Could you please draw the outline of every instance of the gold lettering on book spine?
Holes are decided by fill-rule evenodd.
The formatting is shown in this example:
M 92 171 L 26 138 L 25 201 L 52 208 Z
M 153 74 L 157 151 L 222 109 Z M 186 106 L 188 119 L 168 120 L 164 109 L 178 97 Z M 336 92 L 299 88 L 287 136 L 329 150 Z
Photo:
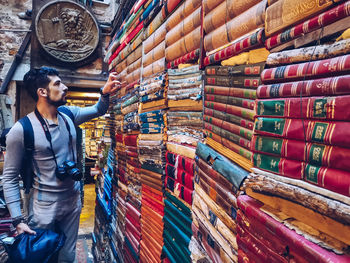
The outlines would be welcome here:
M 273 169 L 276 167 L 277 163 L 277 161 L 272 159 L 270 162 L 270 168 Z
M 278 142 L 274 141 L 272 145 L 272 149 L 274 152 L 278 152 L 279 144 Z
M 310 164 L 308 171 L 308 176 L 307 176 L 310 180 L 318 182 L 317 181 L 317 173 L 316 175 L 317 168 L 315 166 L 311 166 Z
M 312 157 L 313 161 L 317 161 L 318 162 L 320 161 L 321 147 L 315 147 L 313 150 Z
M 279 131 L 281 128 L 281 123 L 277 121 L 274 122 L 275 126 L 274 129 L 275 131 Z
M 258 150 L 261 151 L 262 147 L 262 142 L 263 144 L 262 139 L 260 136 L 258 139 Z
M 316 102 L 315 105 L 315 115 L 321 115 L 323 113 L 324 109 L 323 105 L 324 106 L 325 106 L 321 100 L 320 102 Z
M 323 136 L 324 128 L 323 126 L 317 126 L 315 134 L 315 138 L 319 140 L 321 140 Z

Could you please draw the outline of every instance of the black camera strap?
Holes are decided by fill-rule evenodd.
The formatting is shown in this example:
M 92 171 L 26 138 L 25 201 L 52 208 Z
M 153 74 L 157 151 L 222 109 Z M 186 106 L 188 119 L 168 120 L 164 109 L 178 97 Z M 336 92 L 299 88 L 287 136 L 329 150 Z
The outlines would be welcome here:
M 45 134 L 47 140 L 50 144 L 50 149 L 55 161 L 56 167 L 58 167 L 57 159 L 56 158 L 53 148 L 52 142 L 52 138 L 50 133 L 49 128 L 46 122 L 42 116 L 37 109 L 36 107 L 35 109 L 35 114 L 39 121 L 40 122 Z M 73 147 L 72 142 L 72 137 L 69 124 L 68 123 L 65 117 L 59 112 L 58 113 L 63 119 L 65 123 L 69 136 L 69 145 L 71 149 L 73 157 L 73 161 L 75 161 L 75 156 Z

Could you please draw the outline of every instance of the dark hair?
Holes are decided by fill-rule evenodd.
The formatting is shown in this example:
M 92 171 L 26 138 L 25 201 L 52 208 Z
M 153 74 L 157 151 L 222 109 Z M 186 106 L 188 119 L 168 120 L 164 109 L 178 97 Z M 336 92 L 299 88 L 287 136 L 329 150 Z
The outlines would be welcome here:
M 29 92 L 29 93 L 35 100 L 36 101 L 38 100 L 37 89 L 40 88 L 46 88 L 46 86 L 50 83 L 51 79 L 47 76 L 59 76 L 59 74 L 57 70 L 53 68 L 47 67 L 42 67 L 39 69 L 32 69 L 25 74 L 23 80 L 25 89 Z

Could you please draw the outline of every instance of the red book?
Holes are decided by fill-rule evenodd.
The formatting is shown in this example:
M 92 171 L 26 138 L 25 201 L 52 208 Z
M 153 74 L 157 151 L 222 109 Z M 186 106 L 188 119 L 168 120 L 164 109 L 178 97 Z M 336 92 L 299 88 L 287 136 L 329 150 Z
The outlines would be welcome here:
M 279 82 L 285 82 L 298 80 L 319 78 L 327 76 L 335 76 L 342 75 L 346 74 L 350 72 L 350 55 L 343 55 L 345 56 L 334 57 L 334 58 L 315 61 L 303 63 L 294 64 L 290 65 L 267 69 L 264 70 L 261 75 L 261 80 L 263 84 L 267 84 Z
M 253 260 L 259 259 L 259 262 L 279 263 L 284 262 L 286 263 L 290 261 L 288 261 L 280 255 L 279 255 L 273 251 L 268 247 L 264 246 L 261 241 L 255 238 L 252 234 L 247 231 L 245 231 L 241 228 L 238 225 L 237 230 L 237 245 L 249 253 L 250 251 L 250 258 Z
M 299 179 L 329 190 L 346 196 L 350 196 L 350 172 L 316 165 L 312 165 L 308 163 L 293 160 L 259 153 L 254 153 L 252 158 L 254 166 L 260 169 L 264 170 L 283 176 L 295 179 Z
M 175 167 L 176 165 L 177 169 L 180 169 L 185 171 L 189 174 L 193 176 L 194 174 L 194 169 L 195 161 L 191 159 L 174 153 L 167 151 L 165 157 L 166 157 L 166 161 L 169 165 L 170 164 Z
M 237 223 L 238 235 L 242 237 L 245 233 L 249 233 L 255 238 L 253 239 L 259 241 L 259 247 L 265 247 L 271 249 L 275 253 L 279 255 L 284 255 L 284 259 L 283 261 L 287 260 L 287 262 L 293 262 L 308 263 L 304 258 L 299 255 L 298 251 L 292 250 L 287 251 L 287 249 L 284 243 L 276 235 L 254 218 L 250 217 L 249 219 L 240 209 L 237 214 Z M 258 245 L 254 242 L 252 242 L 252 245 Z M 239 248 L 242 248 L 241 244 L 239 244 Z
M 264 38 L 264 30 L 262 29 L 255 32 L 253 33 L 225 48 L 219 51 L 215 52 L 215 53 L 204 58 L 204 66 L 206 66 L 229 58 L 239 54 L 245 51 L 257 48 L 263 46 Z
M 345 75 L 343 76 L 336 77 L 317 79 L 313 80 L 292 82 L 275 84 L 269 85 L 260 85 L 257 90 L 257 98 L 263 99 L 266 98 L 293 97 L 308 96 L 339 95 L 350 94 L 350 75 Z
M 227 87 L 215 86 L 205 85 L 205 94 L 224 95 L 222 96 L 236 97 L 250 99 L 255 99 L 256 97 L 256 90 L 239 88 L 231 87 Z
M 166 176 L 165 179 L 164 183 L 169 190 L 177 197 L 180 198 L 186 202 L 190 205 L 192 205 L 193 197 L 193 190 L 190 189 L 180 183 L 175 181 L 173 178 Z
M 311 143 L 303 141 L 294 140 L 263 136 L 259 135 L 254 135 L 251 142 L 251 150 L 254 152 L 277 156 L 299 161 L 303 161 L 311 164 L 333 168 L 348 171 L 350 172 L 350 163 L 348 159 L 350 155 L 350 149 L 346 148 L 315 143 Z
M 197 49 L 173 61 L 168 63 L 167 66 L 168 69 L 172 68 L 176 68 L 179 64 L 183 64 L 188 62 L 191 61 L 197 60 L 199 58 L 200 50 L 201 49 Z
M 277 237 L 284 246 L 289 248 L 289 251 L 293 251 L 292 253 L 298 254 L 308 262 L 329 263 L 333 262 L 336 263 L 344 263 L 350 261 L 350 257 L 345 255 L 338 255 L 332 252 L 326 250 L 299 235 L 293 230 L 288 229 L 288 228 L 265 213 L 260 209 L 264 204 L 246 195 L 240 195 L 238 199 L 238 205 L 239 207 L 249 220 L 252 218 L 256 220 L 262 224 L 266 230 L 272 234 Z

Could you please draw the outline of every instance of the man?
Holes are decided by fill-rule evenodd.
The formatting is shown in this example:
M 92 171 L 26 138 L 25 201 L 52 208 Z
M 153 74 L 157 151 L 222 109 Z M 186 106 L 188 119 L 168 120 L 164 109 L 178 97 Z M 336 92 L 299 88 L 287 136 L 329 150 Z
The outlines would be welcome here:
M 41 228 L 53 230 L 59 228 L 66 236 L 66 242 L 59 254 L 59 262 L 73 262 L 75 257 L 75 248 L 78 232 L 81 207 L 79 182 L 67 175 L 62 177 L 58 176 L 58 168 L 66 161 L 76 161 L 76 134 L 74 126 L 106 113 L 109 105 L 109 94 L 117 90 L 120 84 L 115 73 L 111 73 L 105 85 L 101 91 L 101 97 L 96 105 L 84 108 L 63 106 L 70 110 L 74 117 L 74 123 L 68 115 L 58 112 L 58 108 L 66 103 L 67 87 L 62 83 L 58 73 L 55 69 L 44 67 L 38 69 L 30 70 L 24 77 L 24 85 L 37 102 L 35 111 L 27 115 L 33 127 L 34 136 L 33 170 L 35 175 L 32 189 L 30 194 L 28 222 L 25 221 L 21 212 L 20 204 L 19 173 L 24 152 L 24 138 L 22 126 L 18 121 L 9 132 L 6 139 L 7 149 L 2 180 L 6 202 L 18 234 L 25 232 L 35 234 L 32 229 Z

